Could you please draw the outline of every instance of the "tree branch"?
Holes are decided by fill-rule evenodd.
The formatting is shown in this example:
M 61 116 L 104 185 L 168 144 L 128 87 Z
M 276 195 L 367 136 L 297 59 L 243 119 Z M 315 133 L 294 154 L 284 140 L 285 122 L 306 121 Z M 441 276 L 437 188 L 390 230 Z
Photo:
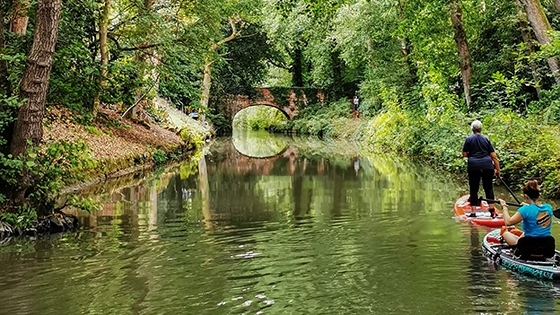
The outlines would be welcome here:
M 212 44 L 211 49 L 213 51 L 217 49 L 220 46 L 227 42 L 231 41 L 239 36 L 243 30 L 243 28 L 240 28 L 238 32 L 236 25 L 236 21 L 232 18 L 231 17 L 228 21 L 231 27 L 232 31 L 232 33 L 227 37 L 223 39 L 216 43 Z M 241 21 L 243 20 L 239 19 L 237 20 Z

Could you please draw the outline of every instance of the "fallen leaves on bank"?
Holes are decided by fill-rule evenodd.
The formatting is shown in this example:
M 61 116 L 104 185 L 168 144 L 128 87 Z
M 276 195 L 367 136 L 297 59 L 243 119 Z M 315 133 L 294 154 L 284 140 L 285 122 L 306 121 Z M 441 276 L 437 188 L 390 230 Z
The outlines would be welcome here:
M 100 117 L 99 121 L 88 126 L 80 125 L 66 108 L 50 107 L 47 112 L 44 127 L 44 143 L 59 141 L 73 142 L 82 141 L 86 143 L 94 157 L 99 160 L 143 156 L 150 153 L 154 148 L 169 149 L 176 148 L 185 144 L 175 132 L 145 119 L 137 123 L 127 119 L 120 119 L 119 113 L 103 107 L 99 113 Z

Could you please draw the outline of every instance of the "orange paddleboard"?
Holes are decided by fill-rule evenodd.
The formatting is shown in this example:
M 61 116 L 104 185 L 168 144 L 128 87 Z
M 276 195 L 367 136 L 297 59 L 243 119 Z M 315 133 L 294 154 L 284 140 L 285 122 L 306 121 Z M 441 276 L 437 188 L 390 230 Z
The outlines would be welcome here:
M 491 218 L 491 213 L 487 210 L 489 210 L 488 203 L 485 201 L 481 201 L 481 205 L 476 208 L 476 217 L 470 217 L 472 210 L 469 200 L 470 195 L 467 194 L 459 198 L 456 202 L 454 206 L 454 215 L 462 221 L 467 221 L 471 222 L 475 224 L 493 227 L 500 227 L 504 225 L 504 221 L 499 210 L 497 208 L 495 213 L 499 215 L 495 218 Z

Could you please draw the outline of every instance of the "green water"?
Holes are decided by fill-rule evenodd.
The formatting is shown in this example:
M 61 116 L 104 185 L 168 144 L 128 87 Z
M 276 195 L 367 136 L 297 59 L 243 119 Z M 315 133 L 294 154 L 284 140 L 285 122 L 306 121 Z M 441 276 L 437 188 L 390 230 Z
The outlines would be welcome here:
M 231 139 L 219 139 L 203 152 L 188 161 L 151 173 L 138 174 L 89 190 L 104 209 L 93 214 L 77 213 L 84 228 L 76 233 L 53 235 L 46 239 L 5 241 L 0 248 L 0 314 L 401 314 L 555 314 L 559 309 L 560 287 L 550 283 L 532 281 L 489 265 L 480 250 L 480 240 L 488 230 L 455 221 L 452 217 L 452 205 L 456 199 L 467 191 L 466 185 L 432 169 L 394 155 L 365 155 L 350 143 L 279 137 L 257 137 L 237 134 Z M 497 189 L 497 197 L 508 198 L 507 193 Z M 555 223 L 553 230 L 558 239 L 558 227 Z

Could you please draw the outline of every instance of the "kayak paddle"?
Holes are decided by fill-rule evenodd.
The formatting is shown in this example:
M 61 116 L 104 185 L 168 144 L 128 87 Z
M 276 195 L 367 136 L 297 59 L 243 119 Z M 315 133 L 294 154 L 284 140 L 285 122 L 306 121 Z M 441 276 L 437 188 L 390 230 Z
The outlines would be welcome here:
M 516 201 L 519 205 L 521 203 L 510 188 L 506 184 L 502 178 L 498 175 L 497 177 L 512 196 Z
M 478 198 L 481 200 L 494 203 L 496 204 L 500 204 L 499 200 L 490 199 L 482 198 Z M 506 205 L 511 206 L 517 207 L 521 207 L 521 204 L 517 203 L 510 203 L 506 202 Z
M 553 214 L 556 218 L 560 218 L 560 208 L 553 210 Z M 480 200 L 483 200 L 488 202 L 492 202 L 496 204 L 500 204 L 498 200 L 488 199 L 484 198 L 480 198 Z M 511 206 L 517 207 L 521 207 L 522 206 L 521 204 L 511 203 L 506 202 L 506 205 Z

